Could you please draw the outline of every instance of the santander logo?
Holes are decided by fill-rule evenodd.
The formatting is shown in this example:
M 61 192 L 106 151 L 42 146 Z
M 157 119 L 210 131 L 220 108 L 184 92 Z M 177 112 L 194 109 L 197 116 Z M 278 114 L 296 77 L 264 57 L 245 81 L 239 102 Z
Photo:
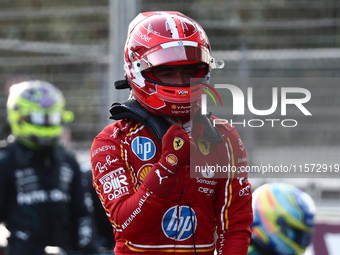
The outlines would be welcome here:
M 148 42 L 153 38 L 148 37 L 148 35 L 146 34 L 144 34 L 138 30 L 136 34 L 138 35 L 136 36 L 138 36 L 143 40 L 147 42 Z

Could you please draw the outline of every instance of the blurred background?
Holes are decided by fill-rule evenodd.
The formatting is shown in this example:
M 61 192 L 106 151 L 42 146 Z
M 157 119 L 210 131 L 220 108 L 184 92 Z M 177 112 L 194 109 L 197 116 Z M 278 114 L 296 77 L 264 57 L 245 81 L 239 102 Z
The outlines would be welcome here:
M 33 0 L 0 0 L 0 139 L 6 138 L 6 103 L 9 86 L 29 78 L 46 80 L 58 86 L 66 97 L 67 109 L 75 113 L 75 121 L 69 125 L 64 138 L 68 147 L 76 153 L 79 161 L 86 169 L 89 162 L 89 150 L 93 139 L 109 122 L 109 108 L 112 102 L 126 100 L 128 91 L 114 91 L 114 81 L 124 78 L 123 63 L 123 51 L 128 24 L 139 12 L 157 10 L 177 10 L 198 21 L 203 27 L 209 36 L 214 56 L 225 60 L 224 70 L 213 71 L 212 76 L 220 79 L 241 78 L 251 82 L 254 78 L 307 79 L 318 79 L 319 82 L 313 82 L 300 86 L 311 90 L 312 98 L 307 107 L 313 115 L 311 119 L 301 121 L 296 128 L 288 128 L 266 126 L 261 128 L 237 127 L 248 152 L 248 160 L 251 165 L 268 164 L 276 165 L 285 164 L 339 164 L 340 148 L 340 88 L 340 1 L 334 0 L 193 0 L 124 0 L 63 0 L 55 1 Z M 278 178 L 267 178 L 256 175 L 249 175 L 254 189 L 266 182 L 283 181 L 296 185 L 310 194 L 316 200 L 318 226 L 313 244 L 308 251 L 309 255 L 339 255 L 340 245 L 340 172 L 336 175 L 327 172 L 320 178 L 311 174 L 303 176 L 282 176 Z M 259 85 L 253 101 L 257 109 L 269 109 L 271 101 L 271 91 Z M 273 114 L 272 118 L 281 118 Z

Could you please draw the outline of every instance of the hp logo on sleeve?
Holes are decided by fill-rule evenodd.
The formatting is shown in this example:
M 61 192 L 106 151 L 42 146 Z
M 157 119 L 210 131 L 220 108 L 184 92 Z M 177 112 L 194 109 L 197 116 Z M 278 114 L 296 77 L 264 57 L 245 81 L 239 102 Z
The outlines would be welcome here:
M 137 137 L 133 139 L 132 144 L 131 143 L 133 153 L 141 160 L 144 161 L 150 160 L 154 156 L 156 151 L 156 147 L 154 143 L 150 138 L 141 136 L 137 136 Z
M 178 241 L 182 241 L 187 239 L 191 237 L 197 226 L 197 221 L 195 211 L 187 206 L 174 206 L 166 211 L 162 219 L 162 229 L 165 235 L 169 238 Z M 190 212 L 191 209 L 191 214 Z

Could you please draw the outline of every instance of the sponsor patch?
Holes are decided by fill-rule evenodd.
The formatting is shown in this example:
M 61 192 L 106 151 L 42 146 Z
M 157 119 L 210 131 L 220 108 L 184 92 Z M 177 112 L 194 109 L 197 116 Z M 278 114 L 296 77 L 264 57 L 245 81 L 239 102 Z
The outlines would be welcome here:
M 186 206 L 173 206 L 164 213 L 162 220 L 162 230 L 166 237 L 176 241 L 182 241 L 190 238 L 195 231 L 197 226 L 197 218 L 194 210 Z M 191 228 L 194 227 L 194 229 Z
M 197 177 L 196 179 L 197 183 L 201 183 L 209 185 L 215 185 L 218 183 L 216 181 L 212 180 L 201 179 Z
M 246 186 L 246 187 L 240 190 L 239 192 L 239 196 L 246 196 L 250 195 L 251 189 L 251 187 L 250 186 Z
M 101 152 L 104 152 L 110 150 L 114 150 L 116 149 L 114 145 L 105 145 L 99 148 L 96 148 L 96 149 L 92 151 L 92 157 L 93 157 L 97 154 Z
M 149 163 L 144 165 L 138 170 L 137 175 L 137 176 L 140 181 L 143 181 L 146 176 L 150 171 L 153 165 L 154 164 L 149 164 Z
M 156 175 L 159 177 L 159 185 L 161 185 L 164 178 L 165 179 L 166 179 L 170 176 L 164 175 L 166 176 L 162 177 L 159 169 L 155 170 Z
M 122 167 L 118 167 L 120 168 L 111 171 L 100 178 L 99 181 L 102 185 L 103 184 L 108 181 L 109 181 L 115 177 L 120 175 L 124 173 L 125 173 L 125 169 Z
M 119 130 L 119 128 L 115 127 L 114 126 L 113 133 L 114 134 L 110 135 L 110 137 L 115 138 L 116 138 Z
M 138 207 L 134 210 L 124 223 L 122 225 L 122 229 L 123 229 L 127 228 L 130 224 L 138 215 L 141 211 L 141 209 L 147 199 L 150 195 L 152 193 L 146 192 L 144 196 L 139 200 L 138 205 Z
M 180 96 L 183 97 L 187 97 L 185 96 L 189 95 L 189 90 L 179 90 L 177 91 Z
M 154 156 L 156 151 L 156 147 L 154 143 L 150 138 L 141 136 L 136 136 L 138 137 L 134 138 L 131 144 L 132 150 L 133 152 L 140 160 L 145 161 L 152 159 Z
M 178 115 L 179 114 L 188 114 L 191 112 L 188 110 L 179 111 L 175 110 L 177 111 L 172 110 L 171 113 L 174 114 Z
M 247 158 L 243 158 L 245 157 L 241 158 L 238 158 L 238 163 L 246 162 L 247 160 Z
M 202 154 L 206 156 L 207 155 L 210 153 L 210 142 L 206 140 L 206 139 L 202 137 L 198 137 L 197 140 L 197 144 L 199 149 Z
M 211 196 L 213 195 L 215 190 L 212 188 L 203 187 L 199 187 L 198 190 L 199 192 L 208 195 L 206 196 Z
M 175 150 L 177 150 L 181 149 L 184 144 L 184 140 L 182 138 L 176 137 L 175 137 L 173 141 L 173 146 Z
M 138 30 L 136 34 L 138 35 L 136 36 L 138 36 L 143 40 L 147 42 L 148 42 L 153 38 L 148 37 L 148 35 L 147 34 L 143 34 L 142 32 Z
M 123 195 L 128 194 L 129 194 L 127 178 L 125 175 L 121 175 L 126 171 L 122 168 L 118 168 L 114 173 L 110 173 L 102 177 L 99 181 L 104 184 L 103 185 L 103 190 L 104 194 L 105 194 L 109 193 L 108 198 L 109 200 L 113 200 Z M 117 174 L 121 174 L 118 177 Z
M 241 138 L 238 139 L 239 143 L 239 146 L 240 150 L 244 151 L 245 148 L 243 143 L 241 139 Z
M 126 186 L 129 184 L 126 182 L 127 178 L 125 175 L 122 175 L 118 177 L 115 177 L 112 179 L 108 181 L 103 184 L 103 189 L 104 193 L 109 193 L 114 190 L 118 189 L 122 187 L 122 184 Z
M 173 154 L 168 154 L 166 158 L 166 162 L 170 165 L 173 166 L 177 164 L 178 162 L 178 161 L 177 157 Z
M 58 189 L 54 189 L 52 190 L 37 190 L 26 192 L 19 192 L 17 195 L 17 202 L 20 206 L 25 205 L 30 205 L 49 202 L 61 202 L 66 203 L 70 201 L 70 197 L 68 193 L 64 191 Z
M 244 184 L 247 185 L 248 183 L 248 179 L 244 177 L 237 177 L 237 178 L 239 181 L 240 186 L 243 186 Z
M 108 199 L 111 200 L 113 200 L 120 197 L 121 196 L 128 194 L 129 194 L 129 191 L 127 187 L 125 186 L 114 190 L 113 192 L 108 195 Z
M 127 138 L 126 136 L 124 141 L 122 140 L 121 139 L 121 144 L 124 144 L 129 146 L 130 145 L 128 141 L 127 142 Z
M 114 163 L 120 159 L 117 158 L 113 159 L 112 160 L 110 155 L 107 155 L 106 158 L 106 162 L 104 164 L 101 162 L 97 162 L 96 166 L 95 167 L 96 172 L 97 170 L 101 173 L 107 170 L 108 170 L 108 166 L 110 166 Z

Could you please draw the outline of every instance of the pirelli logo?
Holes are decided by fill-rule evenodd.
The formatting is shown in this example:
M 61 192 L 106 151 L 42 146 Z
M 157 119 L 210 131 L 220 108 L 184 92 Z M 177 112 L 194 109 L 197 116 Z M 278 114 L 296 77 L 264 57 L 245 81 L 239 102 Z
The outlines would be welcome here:
M 104 183 L 109 181 L 113 179 L 114 179 L 114 177 L 118 176 L 124 173 L 125 173 L 125 169 L 122 167 L 121 167 L 117 169 L 112 171 L 105 175 L 100 178 L 99 181 L 101 184 L 105 184 Z

